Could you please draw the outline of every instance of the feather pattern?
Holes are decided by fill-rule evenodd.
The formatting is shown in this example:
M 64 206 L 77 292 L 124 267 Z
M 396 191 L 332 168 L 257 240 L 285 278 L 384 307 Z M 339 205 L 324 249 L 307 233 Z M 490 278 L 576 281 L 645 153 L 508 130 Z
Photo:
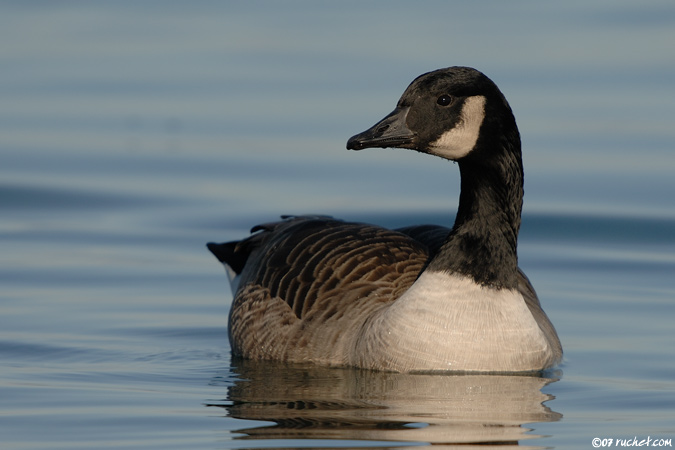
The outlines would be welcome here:
M 258 359 L 279 359 L 297 361 L 326 359 L 323 355 L 331 353 L 344 338 L 345 326 L 356 323 L 397 298 L 411 286 L 428 260 L 429 251 L 424 244 L 411 238 L 406 234 L 371 225 L 351 223 L 324 217 L 305 216 L 292 218 L 262 227 L 263 231 L 239 243 L 239 248 L 249 252 L 249 263 L 241 274 L 240 285 L 245 287 L 237 293 L 233 302 L 230 319 L 230 337 L 235 355 Z M 219 257 L 226 257 L 219 250 L 231 248 L 230 244 L 210 244 L 209 248 Z M 318 337 L 312 343 L 310 337 L 316 333 Z M 346 363 L 344 359 L 332 363 Z M 260 330 L 252 335 L 251 329 Z M 341 324 L 338 330 L 334 324 Z

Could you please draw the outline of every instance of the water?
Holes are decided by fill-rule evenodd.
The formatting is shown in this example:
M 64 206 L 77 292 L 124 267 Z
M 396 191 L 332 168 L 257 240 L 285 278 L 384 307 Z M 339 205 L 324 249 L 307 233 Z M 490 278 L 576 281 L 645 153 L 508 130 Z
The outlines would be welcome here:
M 670 2 L 567 2 L 563 4 L 410 2 L 114 2 L 6 2 L 0 3 L 0 215 L 0 443 L 10 449 L 391 447 L 442 444 L 490 443 L 505 448 L 592 448 L 592 438 L 656 439 L 675 439 L 675 251 L 674 60 L 675 8 Z M 456 165 L 402 150 L 345 151 L 346 140 L 388 113 L 407 84 L 422 72 L 453 64 L 472 65 L 491 75 L 510 100 L 524 138 L 526 193 L 519 259 L 558 330 L 566 352 L 564 364 L 542 377 L 416 376 L 231 362 L 225 322 L 231 297 L 222 269 L 203 246 L 208 241 L 240 238 L 253 225 L 289 213 L 323 213 L 394 226 L 425 222 L 452 223 L 460 184 Z

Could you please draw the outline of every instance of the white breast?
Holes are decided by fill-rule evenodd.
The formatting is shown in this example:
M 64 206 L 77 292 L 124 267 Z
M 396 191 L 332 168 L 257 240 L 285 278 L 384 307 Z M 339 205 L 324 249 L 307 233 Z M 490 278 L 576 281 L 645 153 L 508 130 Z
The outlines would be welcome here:
M 551 357 L 552 351 L 519 292 L 515 290 L 486 288 L 478 285 L 470 278 L 454 274 L 427 271 L 423 273 L 410 289 L 390 307 L 384 310 L 366 326 L 359 343 L 360 358 L 370 367 L 388 370 L 407 371 L 414 367 L 416 371 L 434 370 L 479 371 L 529 371 L 542 367 L 541 361 Z

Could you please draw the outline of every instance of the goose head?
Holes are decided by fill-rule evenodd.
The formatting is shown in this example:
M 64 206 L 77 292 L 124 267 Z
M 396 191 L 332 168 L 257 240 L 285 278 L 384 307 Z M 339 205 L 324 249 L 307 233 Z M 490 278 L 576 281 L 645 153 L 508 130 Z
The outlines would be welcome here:
M 461 178 L 461 189 L 457 214 L 452 231 L 430 265 L 431 269 L 468 275 L 481 285 L 515 288 L 518 282 L 517 253 L 517 241 L 521 218 L 523 194 L 523 173 L 520 138 L 513 114 L 503 94 L 489 78 L 475 69 L 464 67 L 450 67 L 421 75 L 410 84 L 401 97 L 394 111 L 369 129 L 348 139 L 347 148 L 357 150 L 372 147 L 393 147 L 411 149 L 458 162 Z
M 406 148 L 438 156 L 449 160 L 460 161 L 481 148 L 492 149 L 506 146 L 520 154 L 520 142 L 515 120 L 506 99 L 495 84 L 481 72 L 467 67 L 450 67 L 423 74 L 414 80 L 405 91 L 392 112 L 369 129 L 350 138 L 347 144 L 347 149 L 358 150 L 377 147 Z

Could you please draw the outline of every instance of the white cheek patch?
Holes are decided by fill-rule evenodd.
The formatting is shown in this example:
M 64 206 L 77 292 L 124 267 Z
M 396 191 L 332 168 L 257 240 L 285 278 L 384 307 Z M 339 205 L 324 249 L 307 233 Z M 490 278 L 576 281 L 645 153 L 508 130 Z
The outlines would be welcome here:
M 466 99 L 462 108 L 460 119 L 455 127 L 442 134 L 440 138 L 430 144 L 431 149 L 433 154 L 452 160 L 456 160 L 465 156 L 473 150 L 477 142 L 481 126 L 485 116 L 485 106 L 486 98 L 483 96 L 473 96 Z

